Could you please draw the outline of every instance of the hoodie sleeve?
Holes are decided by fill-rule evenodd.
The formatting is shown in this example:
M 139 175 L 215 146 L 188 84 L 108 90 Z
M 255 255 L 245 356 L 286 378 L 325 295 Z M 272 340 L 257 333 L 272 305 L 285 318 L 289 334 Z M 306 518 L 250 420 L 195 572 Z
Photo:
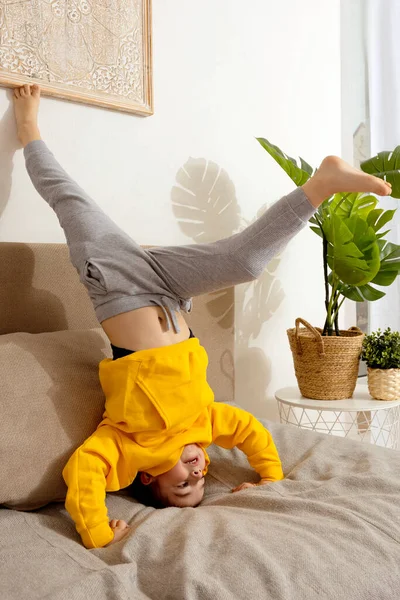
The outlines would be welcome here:
M 117 432 L 111 428 L 105 426 L 100 428 L 79 447 L 70 458 L 63 471 L 63 477 L 68 487 L 65 506 L 75 523 L 77 532 L 79 533 L 86 548 L 94 548 L 106 546 L 115 537 L 110 525 L 105 501 L 106 491 L 115 491 L 130 484 L 128 468 L 121 449 L 121 441 Z
M 274 442 L 270 433 L 253 415 L 242 409 L 218 402 L 214 402 L 210 408 L 213 436 L 213 443 L 226 449 L 230 449 L 236 446 L 245 453 L 250 464 L 264 481 L 277 481 L 284 478 L 280 459 Z

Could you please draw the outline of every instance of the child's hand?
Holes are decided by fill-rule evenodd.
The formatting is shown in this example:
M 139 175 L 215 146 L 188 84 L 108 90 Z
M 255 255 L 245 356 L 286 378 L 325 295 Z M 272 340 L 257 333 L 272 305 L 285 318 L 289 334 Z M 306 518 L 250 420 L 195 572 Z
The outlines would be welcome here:
M 121 540 L 130 530 L 130 526 L 123 520 L 112 519 L 109 524 L 114 533 L 114 538 L 107 546 L 107 547 Z
M 267 483 L 271 483 L 269 480 L 261 479 L 259 483 L 255 484 L 253 483 L 245 482 L 236 487 L 237 488 L 232 489 L 232 492 L 237 492 L 247 488 L 259 486 L 269 484 Z

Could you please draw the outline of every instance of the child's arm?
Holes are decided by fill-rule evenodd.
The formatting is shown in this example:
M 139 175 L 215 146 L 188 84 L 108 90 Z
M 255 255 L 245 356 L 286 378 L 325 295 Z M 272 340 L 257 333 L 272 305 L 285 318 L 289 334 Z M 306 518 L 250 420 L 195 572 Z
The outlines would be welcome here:
M 259 474 L 261 478 L 259 485 L 283 479 L 284 475 L 278 453 L 271 435 L 255 417 L 246 411 L 223 403 L 215 402 L 210 407 L 213 435 L 213 442 L 223 448 L 230 449 L 236 446 L 247 455 L 249 463 Z M 254 485 L 244 483 L 233 491 Z
M 68 488 L 65 506 L 75 522 L 76 528 L 86 548 L 103 547 L 113 542 L 116 537 L 121 538 L 121 526 L 110 526 L 105 500 L 107 491 L 116 491 L 130 484 L 130 479 L 127 465 L 121 450 L 121 442 L 117 432 L 110 428 L 105 426 L 100 428 L 77 449 L 69 460 L 63 471 L 63 476 Z

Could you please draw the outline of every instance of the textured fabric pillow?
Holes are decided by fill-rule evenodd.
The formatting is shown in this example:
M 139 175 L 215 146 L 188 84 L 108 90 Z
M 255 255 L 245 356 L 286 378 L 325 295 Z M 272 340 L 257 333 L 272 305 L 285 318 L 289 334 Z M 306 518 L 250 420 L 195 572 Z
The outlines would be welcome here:
M 66 487 L 62 477 L 62 470 L 73 451 L 94 431 L 101 420 L 104 408 L 104 396 L 98 379 L 98 364 L 104 358 L 111 355 L 110 343 L 100 327 L 99 329 L 63 331 L 36 334 L 14 333 L 0 336 L 0 504 L 13 508 L 28 510 L 38 508 L 52 501 L 61 501 L 65 499 Z

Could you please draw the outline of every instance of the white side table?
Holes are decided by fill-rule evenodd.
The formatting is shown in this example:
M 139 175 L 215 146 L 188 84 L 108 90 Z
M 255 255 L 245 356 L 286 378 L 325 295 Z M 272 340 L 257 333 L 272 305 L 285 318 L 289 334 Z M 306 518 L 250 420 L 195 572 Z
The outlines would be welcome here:
M 400 400 L 392 401 L 380 401 L 372 399 L 368 392 L 368 387 L 362 383 L 357 385 L 352 399 L 327 401 L 304 398 L 297 387 L 288 387 L 278 390 L 275 395 L 278 403 L 280 422 L 314 431 L 356 439 L 388 448 L 397 449 L 399 444 Z

